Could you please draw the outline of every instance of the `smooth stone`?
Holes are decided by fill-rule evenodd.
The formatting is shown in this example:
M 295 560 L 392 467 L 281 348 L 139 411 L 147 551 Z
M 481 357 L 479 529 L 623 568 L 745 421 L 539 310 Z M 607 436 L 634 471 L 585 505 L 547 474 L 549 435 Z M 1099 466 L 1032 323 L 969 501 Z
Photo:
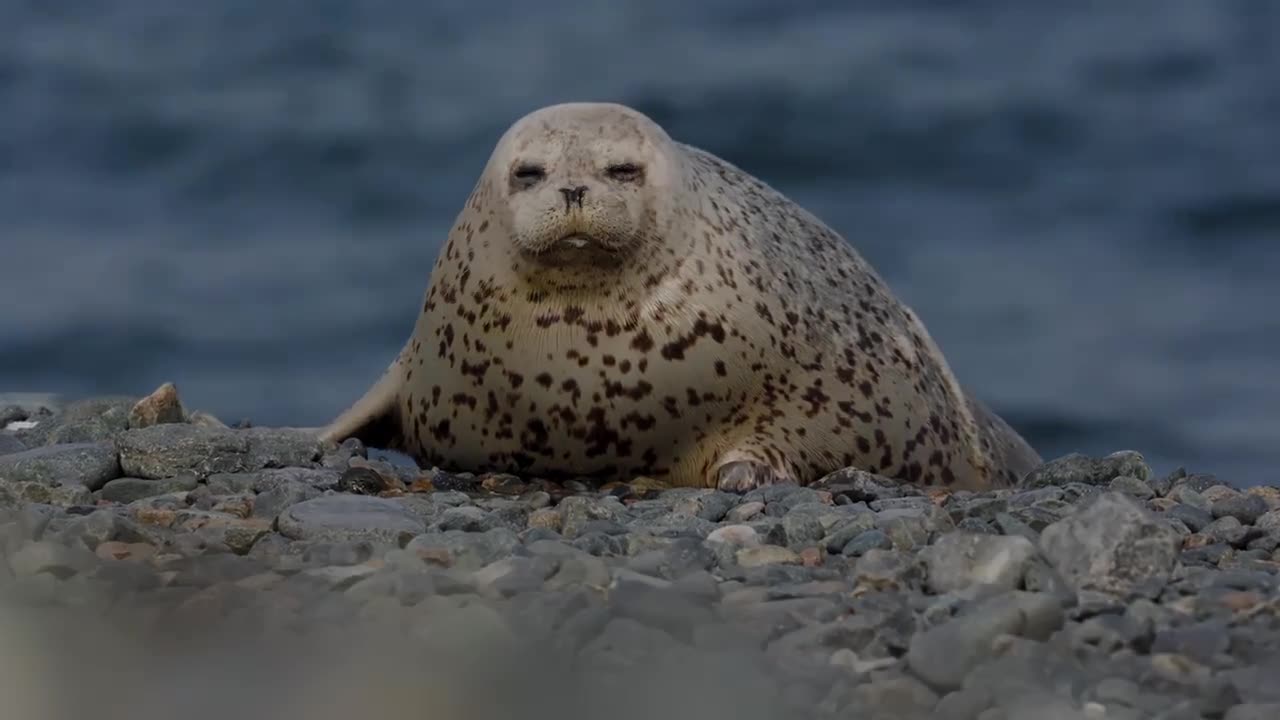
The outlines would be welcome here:
M 1275 720 L 1280 717 L 1280 703 L 1252 703 L 1232 706 L 1223 716 L 1223 720 Z
M 914 557 L 909 553 L 890 549 L 874 548 L 869 550 L 856 560 L 852 575 L 853 582 L 879 588 L 903 588 L 916 585 L 920 581 L 921 570 Z
M 736 554 L 736 560 L 739 565 L 745 568 L 752 568 L 770 565 L 798 565 L 802 563 L 800 556 L 791 549 L 774 545 L 764 545 L 742 548 Z
M 425 532 L 427 526 L 421 519 L 393 500 L 366 496 L 327 495 L 307 500 L 290 507 L 280 514 L 277 521 L 281 534 L 293 540 L 316 540 L 347 541 L 365 539 L 403 546 L 415 536 Z
M 876 514 L 868 509 L 863 511 L 852 513 L 847 519 L 834 526 L 830 533 L 823 538 L 821 542 L 830 553 L 841 553 L 850 542 L 861 535 L 876 528 Z
M 57 541 L 67 543 L 78 544 L 94 551 L 102 543 L 113 541 L 122 541 L 128 543 L 146 542 L 147 537 L 135 523 L 110 509 L 103 508 L 94 511 L 86 515 L 72 518 L 57 532 Z
M 255 485 L 259 490 L 252 503 L 252 516 L 267 519 L 276 518 L 287 509 L 300 503 L 321 497 L 322 491 L 313 485 L 293 479 L 280 479 L 266 488 L 261 480 Z
M 1272 509 L 1260 516 L 1254 524 L 1257 528 L 1268 531 L 1275 532 L 1280 531 L 1280 509 Z
M 1228 515 L 1217 518 L 1200 532 L 1215 542 L 1237 547 L 1241 547 L 1251 531 L 1235 517 Z
M 921 550 L 918 556 L 927 568 L 926 584 L 934 593 L 945 593 L 960 590 L 975 584 L 993 585 L 1008 590 L 1016 589 L 1022 581 L 1027 568 L 1039 552 L 1033 543 L 1022 536 L 996 536 L 952 531 L 942 536 L 933 544 Z
M 436 527 L 439 531 L 458 530 L 466 532 L 484 532 L 499 526 L 502 524 L 493 514 L 475 506 L 462 506 L 449 508 L 443 511 L 437 520 Z
M 1064 616 L 1057 600 L 1044 594 L 1014 591 L 987 598 L 952 619 L 914 635 L 910 641 L 906 659 L 912 670 L 933 687 L 948 691 L 959 690 L 971 670 L 996 654 L 995 640 L 1003 635 L 1021 636 L 1042 642 L 1063 626 Z
M 741 504 L 730 509 L 725 515 L 724 520 L 733 523 L 739 523 L 750 520 L 763 513 L 766 505 L 762 502 L 755 501 Z
M 1199 532 L 1214 521 L 1214 517 L 1208 510 L 1179 502 L 1164 512 L 1165 516 L 1181 521 L 1192 532 Z
M 105 484 L 99 492 L 100 499 L 125 505 L 141 499 L 178 492 L 194 491 L 198 484 L 198 478 L 190 474 L 163 480 L 156 480 L 126 477 L 114 479 Z
M 860 557 L 873 550 L 894 550 L 894 542 L 885 531 L 875 528 L 861 533 L 851 539 L 840 549 L 840 553 L 847 557 Z
M 720 527 L 708 534 L 706 541 L 710 543 L 723 543 L 735 547 L 753 547 L 761 544 L 761 539 L 758 532 L 752 527 L 745 525 L 726 525 Z
M 413 554 L 426 564 L 472 571 L 477 570 L 503 557 L 510 555 L 521 541 L 509 528 L 499 527 L 480 533 L 470 533 L 459 530 L 423 533 L 414 537 L 404 547 L 405 551 Z
M 121 468 L 115 448 L 109 443 L 97 442 L 46 446 L 0 456 L 0 479 L 12 482 L 36 482 L 52 486 L 65 485 L 82 485 L 92 491 L 99 489 L 109 481 L 120 476 Z
M 1113 479 L 1109 485 L 1109 489 L 1114 492 L 1119 492 L 1127 494 L 1140 500 L 1149 500 L 1155 497 L 1156 493 L 1148 483 L 1131 476 L 1123 475 Z
M 58 578 L 64 578 L 90 570 L 99 562 L 96 556 L 88 549 L 50 541 L 34 541 L 25 543 L 9 556 L 8 564 L 15 576 L 21 577 L 47 573 Z

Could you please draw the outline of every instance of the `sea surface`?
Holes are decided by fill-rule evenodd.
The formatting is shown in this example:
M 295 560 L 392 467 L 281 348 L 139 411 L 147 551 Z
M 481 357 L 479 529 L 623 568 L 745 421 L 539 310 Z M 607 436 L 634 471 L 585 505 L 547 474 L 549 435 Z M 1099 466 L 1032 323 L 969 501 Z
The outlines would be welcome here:
M 394 356 L 411 328 L 434 257 L 498 136 L 519 116 L 544 104 L 581 99 L 623 101 L 651 114 L 678 139 L 702 146 L 759 176 L 821 216 L 859 249 L 922 317 L 964 383 L 1024 432 L 1046 457 L 1137 448 L 1162 474 L 1180 465 L 1238 484 L 1280 483 L 1280 37 L 1280 1 L 1126 0 L 924 2 L 920 0 L 647 0 L 636 2 L 229 0 L 208 3 L 11 0 L 0 5 L 0 391 L 141 395 L 172 379 L 188 406 L 259 424 L 320 425 L 360 395 Z

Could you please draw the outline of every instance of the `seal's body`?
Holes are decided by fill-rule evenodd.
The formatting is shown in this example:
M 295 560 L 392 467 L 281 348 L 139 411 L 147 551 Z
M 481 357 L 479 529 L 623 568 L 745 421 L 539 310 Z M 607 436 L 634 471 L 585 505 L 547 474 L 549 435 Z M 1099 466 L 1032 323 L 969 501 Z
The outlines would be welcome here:
M 361 438 L 369 446 L 405 451 L 421 463 L 459 470 L 512 472 L 530 476 L 629 479 L 640 474 L 679 485 L 711 486 L 737 491 L 780 480 L 804 483 L 849 465 L 919 484 L 975 489 L 1010 485 L 1042 460 L 1020 436 L 963 390 L 919 319 L 892 295 L 877 273 L 835 231 L 770 187 L 710 153 L 675 142 L 653 121 L 624 105 L 575 103 L 544 108 L 517 121 L 500 140 L 439 255 L 412 336 L 378 383 L 323 431 L 327 439 Z

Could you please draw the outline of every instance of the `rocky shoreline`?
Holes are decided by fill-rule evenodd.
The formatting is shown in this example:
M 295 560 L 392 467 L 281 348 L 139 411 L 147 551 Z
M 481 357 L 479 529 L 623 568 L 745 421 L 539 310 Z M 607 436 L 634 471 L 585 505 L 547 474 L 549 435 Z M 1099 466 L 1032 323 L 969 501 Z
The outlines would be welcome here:
M 1261 720 L 1280 717 L 1280 487 L 1232 488 L 1207 473 L 1155 477 L 1138 452 L 1058 458 L 1037 469 L 1017 491 L 950 493 L 905 486 L 863 471 L 842 470 L 809 487 L 775 486 L 738 496 L 714 490 L 665 488 L 647 479 L 601 487 L 510 476 L 454 474 L 373 460 L 357 442 L 325 446 L 301 430 L 229 426 L 184 407 L 168 384 L 146 398 L 95 398 L 52 408 L 32 401 L 0 407 L 0 684 L 17 718 L 128 717 L 225 718 L 233 715 L 328 718 L 377 717 L 718 718 L 1137 718 Z

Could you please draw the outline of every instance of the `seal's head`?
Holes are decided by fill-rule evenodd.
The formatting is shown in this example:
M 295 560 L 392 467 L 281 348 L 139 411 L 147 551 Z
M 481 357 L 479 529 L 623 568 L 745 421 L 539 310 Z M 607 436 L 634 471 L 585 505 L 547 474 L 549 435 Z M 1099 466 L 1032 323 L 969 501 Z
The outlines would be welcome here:
M 604 103 L 571 103 L 542 108 L 516 121 L 497 144 L 486 171 L 492 196 L 502 199 L 495 203 L 499 220 L 506 228 L 513 267 L 524 276 L 582 275 L 586 273 L 604 273 L 654 261 L 670 247 L 665 238 L 682 185 L 681 155 L 663 129 L 643 114 L 623 106 Z

